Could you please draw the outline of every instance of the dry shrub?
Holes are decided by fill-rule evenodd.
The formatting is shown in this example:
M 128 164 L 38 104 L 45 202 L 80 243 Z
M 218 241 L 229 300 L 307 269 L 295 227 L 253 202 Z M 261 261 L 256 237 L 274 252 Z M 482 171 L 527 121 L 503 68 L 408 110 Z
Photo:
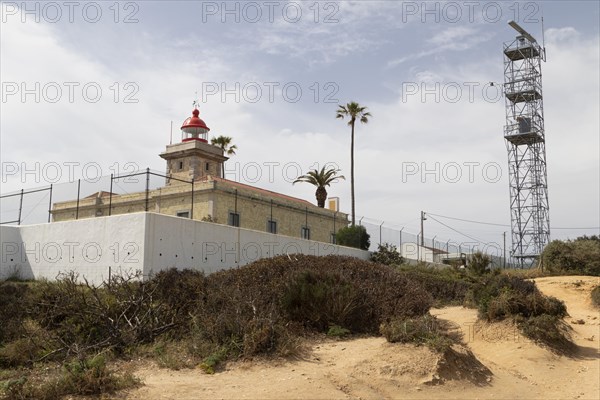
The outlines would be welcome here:
M 495 275 L 486 278 L 474 286 L 470 294 L 470 301 L 478 307 L 480 317 L 490 320 L 501 320 L 509 316 L 521 316 L 526 318 L 546 314 L 561 318 L 567 315 L 566 307 L 562 301 L 552 297 L 545 296 L 536 288 L 535 283 L 515 276 Z
M 109 394 L 127 388 L 137 386 L 141 382 L 129 372 L 117 373 L 107 367 L 105 358 L 100 354 L 93 357 L 80 360 L 64 365 L 61 371 L 45 379 L 41 379 L 30 374 L 17 379 L 7 381 L 0 388 L 0 398 L 15 399 L 57 400 L 69 395 L 91 396 L 101 394 Z
M 25 313 L 26 307 L 24 303 L 28 292 L 28 284 L 15 282 L 0 281 L 0 345 L 8 341 L 18 338 L 20 334 L 22 322 L 26 315 Z
M 330 326 L 335 325 L 355 331 L 360 331 L 368 321 L 363 320 L 368 316 L 364 297 L 357 287 L 336 272 L 326 271 L 304 271 L 293 277 L 286 287 L 282 299 L 282 306 L 291 320 L 303 323 L 307 326 L 323 332 Z
M 455 305 L 462 305 L 467 295 L 473 286 L 475 280 L 464 272 L 450 268 L 439 269 L 423 266 L 415 267 L 403 267 L 400 270 L 406 277 L 417 282 L 433 297 L 436 306 Z
M 397 316 L 419 316 L 425 314 L 431 306 L 432 298 L 418 284 L 388 267 L 348 257 L 336 256 L 319 257 L 300 255 L 264 259 L 237 269 L 218 272 L 207 277 L 206 295 L 196 314 L 203 322 L 206 337 L 221 345 L 240 345 L 245 356 L 252 353 L 243 348 L 243 343 L 254 342 L 258 336 L 263 345 L 256 348 L 267 352 L 277 349 L 279 326 L 301 335 L 305 329 L 326 332 L 330 325 L 338 325 L 356 332 L 368 332 L 377 334 L 380 323 Z
M 576 345 L 570 340 L 568 329 L 564 322 L 560 318 L 556 316 L 545 314 L 534 316 L 526 319 L 517 319 L 518 326 L 522 331 L 524 335 L 536 342 L 549 348 L 553 351 L 560 354 L 570 355 L 574 353 L 576 349 Z
M 557 353 L 568 354 L 572 352 L 575 347 L 566 332 L 562 318 L 567 315 L 565 303 L 553 297 L 543 295 L 537 288 L 534 282 L 525 280 L 516 276 L 496 275 L 483 280 L 480 284 L 476 285 L 472 292 L 472 300 L 478 305 L 480 318 L 484 318 L 490 321 L 508 318 L 514 318 L 524 335 L 538 343 L 546 346 Z
M 382 323 L 380 327 L 380 331 L 390 343 L 413 343 L 419 345 L 424 344 L 433 350 L 442 353 L 451 347 L 455 341 L 446 334 L 446 329 L 442 326 L 438 319 L 430 314 L 428 314 L 414 318 L 396 318 L 386 323 Z

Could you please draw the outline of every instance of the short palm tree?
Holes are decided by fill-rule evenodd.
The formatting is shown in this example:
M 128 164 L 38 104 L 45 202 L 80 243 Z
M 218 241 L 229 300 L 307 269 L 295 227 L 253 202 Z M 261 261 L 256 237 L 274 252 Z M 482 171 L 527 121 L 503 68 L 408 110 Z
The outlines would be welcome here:
M 310 171 L 305 175 L 300 176 L 292 183 L 294 184 L 298 182 L 306 182 L 318 187 L 315 193 L 318 207 L 324 208 L 327 194 L 326 186 L 330 186 L 331 183 L 337 179 L 345 179 L 345 177 L 341 175 L 337 175 L 340 170 L 333 168 L 325 169 L 325 165 L 320 171 L 316 169 Z
M 228 155 L 228 156 L 236 154 L 235 150 L 237 150 L 237 145 L 231 145 L 232 139 L 231 137 L 220 135 L 222 136 L 214 137 L 211 140 L 211 144 L 219 147 L 223 150 L 224 154 Z M 225 178 L 224 161 L 222 164 L 222 178 Z
M 357 119 L 362 123 L 366 124 L 371 116 L 371 114 L 366 111 L 367 107 L 364 107 L 355 102 L 351 102 L 346 105 L 339 105 L 337 110 L 336 117 L 342 119 L 346 117 L 350 118 L 348 123 L 351 127 L 351 200 L 352 225 L 355 226 L 355 201 L 354 178 L 354 141 L 355 123 Z

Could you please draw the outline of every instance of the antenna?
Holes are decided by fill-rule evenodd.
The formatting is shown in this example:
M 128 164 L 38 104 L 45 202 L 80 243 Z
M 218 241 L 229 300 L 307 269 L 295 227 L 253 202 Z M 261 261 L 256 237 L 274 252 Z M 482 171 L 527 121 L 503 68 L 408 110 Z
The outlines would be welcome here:
M 198 108 L 199 104 L 198 97 L 198 93 L 199 92 L 195 91 L 195 98 L 193 102 L 193 104 L 194 108 Z
M 542 27 L 542 43 L 543 55 L 543 59 L 546 63 L 546 57 L 545 40 L 545 36 L 544 21 L 543 10 L 543 6 L 542 9 L 541 23 Z
M 530 42 L 535 43 L 537 42 L 535 38 L 531 35 L 517 23 L 512 20 L 508 22 L 508 24 L 523 36 L 529 40 Z

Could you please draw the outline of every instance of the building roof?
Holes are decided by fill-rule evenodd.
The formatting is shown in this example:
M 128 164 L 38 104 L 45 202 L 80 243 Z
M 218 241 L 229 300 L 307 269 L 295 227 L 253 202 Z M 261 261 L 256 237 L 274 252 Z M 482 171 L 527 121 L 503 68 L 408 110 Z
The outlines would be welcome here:
M 212 176 L 207 176 L 202 180 L 213 180 L 217 182 L 222 182 L 232 186 L 238 187 L 249 190 L 269 196 L 276 197 L 300 203 L 307 206 L 309 205 L 311 206 L 318 207 L 310 202 L 306 200 L 290 196 L 260 188 L 245 184 L 233 181 L 218 177 Z
M 104 191 L 100 191 L 87 196 L 83 198 L 85 199 L 98 198 L 105 197 L 109 197 L 111 194 L 111 192 Z M 117 196 L 119 194 L 115 193 L 112 193 L 113 196 Z

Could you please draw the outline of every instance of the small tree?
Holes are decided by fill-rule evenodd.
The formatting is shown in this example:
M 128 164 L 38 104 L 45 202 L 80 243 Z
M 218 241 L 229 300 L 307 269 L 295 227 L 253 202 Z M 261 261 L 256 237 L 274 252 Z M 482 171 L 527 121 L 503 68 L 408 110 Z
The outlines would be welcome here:
M 218 137 L 213 137 L 211 140 L 211 144 L 220 148 L 223 150 L 224 154 L 228 155 L 228 156 L 236 154 L 237 146 L 231 143 L 233 141 L 232 137 L 222 135 Z M 225 178 L 224 162 L 221 164 L 222 174 L 221 178 Z
M 468 259 L 467 267 L 469 271 L 476 275 L 482 275 L 488 272 L 488 267 L 491 262 L 491 258 L 487 255 L 481 252 L 482 251 L 477 251 L 469 256 Z
M 325 207 L 325 203 L 327 196 L 327 192 L 326 188 L 337 179 L 345 179 L 345 176 L 338 175 L 339 169 L 331 168 L 326 170 L 324 165 L 320 171 L 316 169 L 310 171 L 305 175 L 300 176 L 292 183 L 294 184 L 298 182 L 304 182 L 309 183 L 317 187 L 315 194 L 318 207 L 323 208 Z
M 405 261 L 398 251 L 396 246 L 388 243 L 382 244 L 384 245 L 378 244 L 378 250 L 371 255 L 371 261 L 382 264 L 387 265 L 400 265 Z
M 357 248 L 364 250 L 368 250 L 370 246 L 370 236 L 367 232 L 365 227 L 361 225 L 354 225 L 352 226 L 344 227 L 339 230 L 336 235 L 336 243 L 340 245 L 345 246 Z

